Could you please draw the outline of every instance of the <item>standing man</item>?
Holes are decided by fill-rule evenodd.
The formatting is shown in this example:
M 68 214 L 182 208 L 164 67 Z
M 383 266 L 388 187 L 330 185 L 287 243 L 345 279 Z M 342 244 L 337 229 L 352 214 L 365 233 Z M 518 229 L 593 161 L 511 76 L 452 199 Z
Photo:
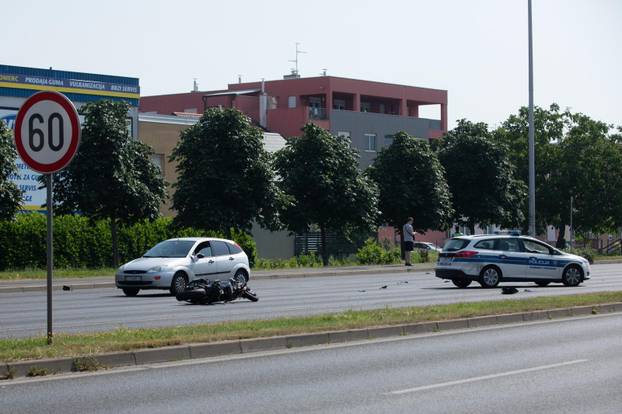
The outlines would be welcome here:
M 405 266 L 412 266 L 411 261 L 411 253 L 414 248 L 415 232 L 412 225 L 414 220 L 413 217 L 408 217 L 407 221 L 403 227 L 404 246 Z

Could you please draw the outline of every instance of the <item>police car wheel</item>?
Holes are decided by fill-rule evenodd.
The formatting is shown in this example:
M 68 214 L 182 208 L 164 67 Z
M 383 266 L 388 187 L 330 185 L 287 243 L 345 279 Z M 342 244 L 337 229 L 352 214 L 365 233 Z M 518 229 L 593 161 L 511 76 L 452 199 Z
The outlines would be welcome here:
M 583 273 L 580 267 L 575 265 L 571 265 L 566 268 L 563 273 L 562 277 L 562 281 L 565 286 L 577 286 L 582 282 L 583 278 Z
M 459 288 L 464 288 L 468 287 L 471 283 L 471 280 L 463 279 L 452 279 L 453 284 Z
M 501 279 L 501 271 L 497 267 L 493 266 L 488 266 L 483 269 L 480 273 L 480 278 L 479 282 L 483 288 L 492 288 L 498 285 Z

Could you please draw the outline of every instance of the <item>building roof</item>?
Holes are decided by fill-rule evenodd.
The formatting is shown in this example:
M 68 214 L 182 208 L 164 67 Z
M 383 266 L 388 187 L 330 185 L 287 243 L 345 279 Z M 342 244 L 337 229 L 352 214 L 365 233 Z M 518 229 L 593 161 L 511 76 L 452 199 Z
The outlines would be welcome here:
M 267 132 L 263 132 L 264 142 L 264 147 L 267 152 L 273 153 L 285 147 L 286 141 L 281 135 L 277 133 Z
M 139 122 L 144 122 L 190 126 L 196 124 L 199 120 L 201 116 L 191 116 L 193 117 L 183 116 L 165 115 L 154 113 L 139 113 Z M 279 133 L 262 131 L 264 148 L 268 152 L 273 153 L 285 147 L 286 141 Z
M 206 96 L 218 96 L 237 95 L 235 96 L 256 93 L 261 91 L 261 89 L 246 89 L 244 90 L 231 90 L 222 92 L 210 93 L 203 95 Z

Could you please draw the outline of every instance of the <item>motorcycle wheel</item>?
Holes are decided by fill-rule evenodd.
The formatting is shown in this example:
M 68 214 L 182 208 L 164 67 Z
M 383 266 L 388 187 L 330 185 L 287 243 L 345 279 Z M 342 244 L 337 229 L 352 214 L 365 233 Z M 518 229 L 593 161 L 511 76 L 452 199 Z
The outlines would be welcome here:
M 257 295 L 254 291 L 246 289 L 242 294 L 242 297 L 254 302 L 257 302 L 259 299 Z

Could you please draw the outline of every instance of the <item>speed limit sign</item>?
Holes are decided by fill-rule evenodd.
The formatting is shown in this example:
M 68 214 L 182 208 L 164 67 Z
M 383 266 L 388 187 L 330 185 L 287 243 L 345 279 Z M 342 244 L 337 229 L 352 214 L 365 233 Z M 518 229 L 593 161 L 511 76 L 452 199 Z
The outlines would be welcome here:
M 47 343 L 52 344 L 53 333 L 52 318 L 53 242 L 53 192 L 54 172 L 58 171 L 67 166 L 77 151 L 80 139 L 80 124 L 77 112 L 71 101 L 61 93 L 44 91 L 34 94 L 24 102 L 17 115 L 15 123 L 15 142 L 17 150 L 24 163 L 34 170 L 46 175 L 47 205 Z
M 48 174 L 61 170 L 70 162 L 77 150 L 80 139 L 80 124 L 78 114 L 72 102 L 61 93 L 44 91 L 32 95 L 22 106 L 17 115 L 15 125 L 15 141 L 17 150 L 24 163 L 37 172 Z

